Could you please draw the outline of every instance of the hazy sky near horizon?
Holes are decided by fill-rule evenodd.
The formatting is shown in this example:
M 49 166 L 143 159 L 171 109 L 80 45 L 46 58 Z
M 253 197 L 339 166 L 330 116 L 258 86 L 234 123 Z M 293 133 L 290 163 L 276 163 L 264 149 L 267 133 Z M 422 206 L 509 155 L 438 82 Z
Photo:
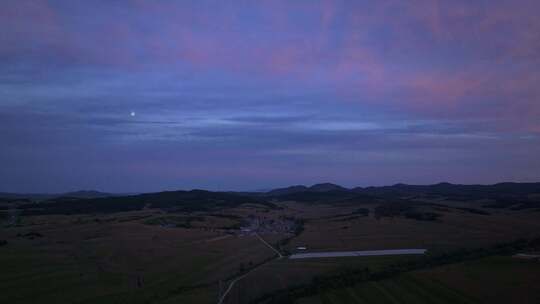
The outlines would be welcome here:
M 503 0 L 313 1 L 161 1 L 3 0 L 0 8 L 0 191 L 55 192 L 82 189 L 122 192 L 135 192 L 193 188 L 246 190 L 330 181 L 347 186 L 392 184 L 400 182 L 421 184 L 445 181 L 460 183 L 492 183 L 502 181 L 540 181 L 540 2 L 536 0 Z

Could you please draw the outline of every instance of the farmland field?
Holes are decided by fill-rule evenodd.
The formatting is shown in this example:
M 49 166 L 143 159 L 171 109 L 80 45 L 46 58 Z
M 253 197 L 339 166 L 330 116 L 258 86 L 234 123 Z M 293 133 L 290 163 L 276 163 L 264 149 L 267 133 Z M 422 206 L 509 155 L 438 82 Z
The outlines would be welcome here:
M 411 194 L 360 194 L 347 190 L 335 192 L 297 192 L 293 197 L 266 193 L 214 193 L 199 191 L 162 193 L 122 197 L 86 199 L 59 198 L 46 201 L 14 199 L 1 201 L 0 236 L 0 302 L 15 304 L 31 303 L 37 298 L 42 303 L 215 303 L 295 303 L 506 303 L 517 297 L 523 303 L 535 303 L 539 298 L 533 283 L 539 281 L 539 263 L 534 260 L 513 259 L 511 254 L 539 252 L 540 219 L 535 196 L 520 193 L 516 198 L 524 207 L 516 208 L 514 203 L 496 203 L 499 192 L 470 194 L 471 198 L 449 199 L 441 193 L 437 198 L 420 193 L 411 199 Z M 316 253 L 373 250 L 401 250 L 410 248 L 428 249 L 425 255 L 322 257 Z M 314 253 L 315 259 L 290 259 L 291 254 Z M 493 288 L 499 291 L 497 297 L 492 294 Z
M 397 276 L 396 278 L 369 282 L 346 288 L 333 290 L 315 297 L 298 300 L 298 304 L 333 303 L 379 303 L 384 304 L 449 303 L 538 303 L 540 299 L 540 292 L 536 286 L 540 279 L 540 262 L 521 260 L 510 257 L 493 256 L 474 261 L 449 265 L 428 270 L 413 272 Z

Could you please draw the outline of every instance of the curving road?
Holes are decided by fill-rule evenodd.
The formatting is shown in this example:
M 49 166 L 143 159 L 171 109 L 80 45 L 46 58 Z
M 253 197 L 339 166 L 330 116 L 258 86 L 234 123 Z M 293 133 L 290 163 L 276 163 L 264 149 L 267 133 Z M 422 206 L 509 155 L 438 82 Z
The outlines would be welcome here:
M 226 298 L 228 294 L 232 289 L 236 283 L 248 275 L 264 265 L 274 260 L 276 260 L 274 259 L 265 262 L 253 268 L 246 273 L 236 278 L 231 281 L 228 287 L 218 301 L 218 304 L 222 304 Z M 283 258 L 283 255 L 276 249 L 268 243 L 261 237 L 256 233 L 255 232 L 255 236 L 264 244 L 272 250 L 277 254 L 277 259 L 279 259 Z

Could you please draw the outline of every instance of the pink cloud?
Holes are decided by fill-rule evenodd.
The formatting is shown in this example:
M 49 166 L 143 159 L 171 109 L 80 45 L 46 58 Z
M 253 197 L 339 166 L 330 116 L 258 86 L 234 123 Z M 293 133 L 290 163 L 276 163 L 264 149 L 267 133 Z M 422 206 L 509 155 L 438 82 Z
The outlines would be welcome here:
M 20 51 L 33 52 L 47 51 L 50 49 L 58 49 L 60 37 L 66 34 L 58 22 L 58 17 L 55 12 L 49 5 L 47 1 L 41 0 L 35 1 L 12 1 L 4 2 L 0 11 L 0 54 L 7 55 L 19 55 Z
M 270 80 L 294 80 L 294 85 L 308 88 L 323 85 L 334 89 L 336 93 L 352 101 L 399 107 L 421 113 L 463 114 L 464 109 L 493 113 L 525 111 L 529 121 L 539 115 L 539 70 L 526 65 L 538 63 L 540 47 L 540 19 L 530 12 L 539 6 L 536 1 L 497 1 L 485 6 L 466 1 L 415 0 L 407 2 L 396 0 L 349 6 L 340 1 L 300 2 L 263 1 L 249 8 L 261 18 L 258 22 L 267 35 L 262 38 L 251 35 L 243 23 L 237 7 L 223 2 L 213 11 L 202 6 L 186 8 L 175 2 L 161 2 L 138 0 L 118 11 L 104 12 L 94 19 L 76 20 L 75 26 L 48 2 L 39 1 L 12 1 L 0 11 L 0 52 L 4 57 L 40 53 L 53 53 L 80 63 L 127 68 L 139 68 L 149 64 L 159 64 L 172 69 L 183 64 L 200 71 L 222 70 Z M 450 46 L 463 53 L 462 67 L 444 66 L 443 54 Z M 298 14 L 306 14 L 309 20 L 316 20 L 316 26 L 306 32 L 296 32 Z M 487 108 L 473 105 L 490 100 L 495 106 Z M 392 40 L 380 42 L 377 36 L 382 31 Z M 433 55 L 432 61 L 443 66 L 430 66 L 424 55 Z M 418 62 L 416 68 L 406 68 L 408 61 Z M 340 23 L 340 35 L 335 35 L 333 27 Z M 492 59 L 490 53 L 497 53 L 498 62 Z

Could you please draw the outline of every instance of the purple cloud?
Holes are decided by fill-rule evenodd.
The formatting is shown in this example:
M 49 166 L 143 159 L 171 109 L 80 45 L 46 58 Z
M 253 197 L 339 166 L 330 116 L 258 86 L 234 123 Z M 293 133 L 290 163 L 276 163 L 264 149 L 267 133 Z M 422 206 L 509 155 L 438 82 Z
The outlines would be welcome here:
M 7 148 L 0 150 L 1 186 L 10 191 L 58 191 L 81 188 L 98 188 L 111 191 L 157 190 L 162 188 L 193 187 L 252 189 L 290 183 L 306 183 L 330 180 L 350 185 L 402 182 L 495 182 L 501 180 L 538 180 L 540 165 L 538 154 L 540 147 L 540 21 L 534 13 L 540 6 L 533 0 L 457 1 L 416 0 L 412 1 L 216 1 L 83 1 L 7 0 L 0 11 L 0 137 Z M 72 168 L 80 172 L 75 178 Z

